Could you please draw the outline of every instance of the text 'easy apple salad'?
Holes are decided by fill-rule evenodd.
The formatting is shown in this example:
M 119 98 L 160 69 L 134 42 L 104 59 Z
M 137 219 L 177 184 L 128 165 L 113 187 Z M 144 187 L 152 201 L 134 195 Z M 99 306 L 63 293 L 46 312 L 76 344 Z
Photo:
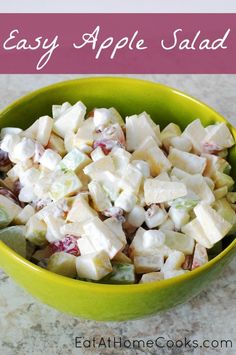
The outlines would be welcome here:
M 222 250 L 222 241 L 225 236 L 234 234 L 236 229 L 236 194 L 233 190 L 234 180 L 229 174 L 231 166 L 227 161 L 228 148 L 234 145 L 234 139 L 225 123 L 218 123 L 204 128 L 199 119 L 194 120 L 182 131 L 178 125 L 170 123 L 162 130 L 151 119 L 147 113 L 126 117 L 125 123 L 115 108 L 96 108 L 86 116 L 86 108 L 81 101 L 73 105 L 67 103 L 52 106 L 52 117 L 42 116 L 27 129 L 9 127 L 1 129 L 0 169 L 2 173 L 0 193 L 0 239 L 17 252 L 38 265 L 58 274 L 73 278 L 103 283 L 122 284 L 143 283 L 171 278 L 188 272 L 206 263 L 208 259 Z

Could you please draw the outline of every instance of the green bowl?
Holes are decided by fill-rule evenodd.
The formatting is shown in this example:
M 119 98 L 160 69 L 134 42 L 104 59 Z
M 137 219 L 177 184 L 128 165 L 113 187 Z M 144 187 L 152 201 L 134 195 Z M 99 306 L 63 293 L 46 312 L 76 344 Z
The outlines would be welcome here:
M 70 279 L 47 271 L 20 257 L 0 241 L 0 266 L 17 282 L 24 288 L 41 301 L 63 312 L 89 319 L 107 321 L 117 321 L 141 318 L 172 307 L 187 301 L 208 286 L 209 282 L 217 277 L 222 269 L 233 257 L 236 252 L 236 238 L 221 253 L 205 265 L 189 273 L 170 279 L 147 284 L 127 285 L 103 285 Z M 28 126 L 39 116 L 51 113 L 51 104 L 60 104 L 65 101 L 74 102 L 81 100 L 86 104 L 89 110 L 95 107 L 106 107 L 115 106 L 123 116 L 139 113 L 145 110 L 151 115 L 152 119 L 163 127 L 170 122 L 175 122 L 183 128 L 195 118 L 200 118 L 205 125 L 217 122 L 226 122 L 224 118 L 208 106 L 185 94 L 165 86 L 150 82 L 124 78 L 98 78 L 82 79 L 64 82 L 41 89 L 26 96 L 8 106 L 0 115 L 0 121 L 1 127 L 8 126 L 18 126 L 24 128 Z M 236 149 L 232 148 L 230 154 L 230 162 L 236 180 Z M 236 138 L 236 130 L 228 124 L 232 132 Z

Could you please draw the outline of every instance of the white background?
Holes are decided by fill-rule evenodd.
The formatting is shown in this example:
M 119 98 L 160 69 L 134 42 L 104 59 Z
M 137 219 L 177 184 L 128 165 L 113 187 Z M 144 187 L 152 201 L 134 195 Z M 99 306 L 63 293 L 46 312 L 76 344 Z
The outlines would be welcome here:
M 7 12 L 51 12 L 55 13 L 60 12 L 90 12 L 88 13 L 97 12 L 132 12 L 136 13 L 153 12 L 201 12 L 203 13 L 208 12 L 212 13 L 217 12 L 236 12 L 236 0 L 156 0 L 0 0 L 0 13 Z

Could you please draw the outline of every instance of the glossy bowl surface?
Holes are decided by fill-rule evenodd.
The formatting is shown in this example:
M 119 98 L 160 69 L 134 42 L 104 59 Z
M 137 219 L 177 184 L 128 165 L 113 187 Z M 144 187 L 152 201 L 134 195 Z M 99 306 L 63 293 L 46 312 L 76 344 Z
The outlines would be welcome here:
M 207 286 L 211 280 L 217 277 L 222 269 L 232 258 L 236 252 L 236 238 L 226 249 L 205 265 L 187 274 L 176 277 L 172 279 L 147 284 L 127 285 L 103 285 L 70 279 L 47 271 L 35 265 L 16 254 L 0 241 L 0 267 L 25 289 L 43 302 L 61 311 L 85 318 L 106 321 L 119 321 L 139 318 L 156 313 L 187 301 Z M 74 103 L 80 99 L 87 105 L 88 111 L 95 107 L 109 107 L 114 106 L 123 116 L 140 113 L 144 110 L 150 114 L 153 120 L 163 127 L 170 122 L 175 122 L 183 128 L 195 118 L 200 118 L 204 125 L 225 121 L 223 117 L 206 105 L 187 95 L 174 89 L 152 82 L 125 78 L 99 77 L 95 78 L 81 79 L 59 83 L 36 91 L 18 100 L 10 105 L 0 113 L 0 126 L 15 126 L 25 128 L 35 121 L 40 115 L 51 114 L 51 104 L 60 104 L 66 101 Z M 230 154 L 230 159 L 234 179 L 236 179 L 236 149 L 232 148 Z M 229 125 L 235 138 L 236 132 L 233 127 Z

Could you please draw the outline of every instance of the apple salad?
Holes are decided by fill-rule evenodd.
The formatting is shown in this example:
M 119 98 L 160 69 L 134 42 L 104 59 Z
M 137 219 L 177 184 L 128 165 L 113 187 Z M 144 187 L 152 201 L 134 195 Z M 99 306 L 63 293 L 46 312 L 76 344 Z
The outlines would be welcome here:
M 234 234 L 236 230 L 236 194 L 233 190 L 234 180 L 229 174 L 231 166 L 227 160 L 228 149 L 235 144 L 232 134 L 225 123 L 218 123 L 204 127 L 199 119 L 194 120 L 182 131 L 176 123 L 169 123 L 162 131 L 146 112 L 128 117 L 124 120 L 115 108 L 96 108 L 87 114 L 85 105 L 80 101 L 73 105 L 66 102 L 61 105 L 52 105 L 52 116 L 41 116 L 27 129 L 8 127 L 1 129 L 0 158 L 1 181 L 0 194 L 0 239 L 18 253 L 38 265 L 60 275 L 87 281 L 116 284 L 146 283 L 170 278 L 187 273 L 208 262 L 210 258 L 221 251 L 223 238 Z

